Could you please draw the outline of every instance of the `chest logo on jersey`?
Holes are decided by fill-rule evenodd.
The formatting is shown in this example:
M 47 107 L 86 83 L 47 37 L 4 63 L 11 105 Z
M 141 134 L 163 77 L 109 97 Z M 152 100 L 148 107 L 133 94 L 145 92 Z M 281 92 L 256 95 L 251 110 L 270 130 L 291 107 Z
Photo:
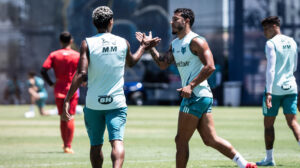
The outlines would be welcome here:
M 288 45 L 283 45 L 283 49 L 290 49 L 291 47 L 291 45 L 287 44 Z
M 184 54 L 186 51 L 186 47 L 182 47 L 181 49 L 181 53 Z
M 103 47 L 103 48 L 102 52 L 105 53 L 113 52 L 117 52 L 117 46 L 106 46 L 108 47 Z
M 176 63 L 177 67 L 182 67 L 189 66 L 190 61 L 184 61 L 186 62 L 181 61 Z
M 113 102 L 113 98 L 110 96 L 98 96 L 99 98 L 98 97 L 98 102 L 101 104 L 109 104 Z

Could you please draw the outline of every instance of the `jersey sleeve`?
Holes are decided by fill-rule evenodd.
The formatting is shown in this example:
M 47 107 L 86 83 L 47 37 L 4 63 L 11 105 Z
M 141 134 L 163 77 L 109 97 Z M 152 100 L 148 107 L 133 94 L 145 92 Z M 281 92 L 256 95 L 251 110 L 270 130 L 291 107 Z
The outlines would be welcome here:
M 275 72 L 276 58 L 275 46 L 274 45 L 271 41 L 268 41 L 266 44 L 266 52 L 267 62 L 266 79 L 266 92 L 268 93 L 272 93 L 272 89 L 275 76 Z
M 50 53 L 46 60 L 45 60 L 43 64 L 43 68 L 48 69 L 52 68 L 53 56 L 53 55 L 54 54 Z

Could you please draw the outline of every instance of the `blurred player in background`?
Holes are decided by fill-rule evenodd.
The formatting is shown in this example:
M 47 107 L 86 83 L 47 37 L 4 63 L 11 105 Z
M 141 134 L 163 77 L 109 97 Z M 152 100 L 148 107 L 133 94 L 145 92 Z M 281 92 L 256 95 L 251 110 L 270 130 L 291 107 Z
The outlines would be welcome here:
M 266 152 L 266 157 L 261 161 L 256 164 L 262 166 L 275 166 L 275 163 L 273 155 L 273 145 L 275 140 L 274 123 L 280 107 L 281 105 L 283 107 L 283 111 L 288 125 L 293 132 L 296 139 L 300 146 L 300 127 L 297 121 L 296 115 L 297 113 L 297 86 L 295 76 L 293 75 L 297 68 L 297 62 L 298 58 L 297 53 L 297 45 L 293 38 L 281 34 L 280 27 L 280 19 L 276 16 L 271 16 L 264 19 L 261 23 L 264 31 L 264 35 L 268 40 L 266 43 L 265 49 L 267 61 L 266 80 L 266 87 L 265 94 L 263 98 L 264 131 Z
M 30 110 L 24 114 L 26 118 L 30 118 L 35 117 L 34 106 L 35 103 L 38 107 L 39 111 L 42 116 L 47 115 L 54 115 L 52 114 L 56 112 L 53 110 L 47 110 L 47 111 L 44 109 L 48 95 L 44 85 L 44 80 L 36 75 L 35 72 L 29 72 L 28 75 L 28 82 L 27 80 L 28 87 L 28 91 L 30 95 L 31 104 L 30 106 Z
M 61 49 L 55 51 L 50 53 L 50 54 L 45 61 L 42 68 L 41 73 L 44 79 L 50 86 L 54 86 L 55 101 L 56 103 L 59 115 L 61 115 L 63 110 L 63 103 L 71 84 L 72 80 L 77 68 L 79 60 L 79 53 L 71 48 L 71 45 L 73 41 L 71 34 L 68 32 L 62 32 L 59 37 L 61 46 Z M 70 120 L 66 121 L 60 119 L 60 125 L 61 135 L 63 142 L 63 149 L 65 153 L 74 153 L 71 144 L 73 139 L 75 126 L 74 123 L 74 119 L 73 115 L 75 115 L 76 111 L 76 106 L 78 103 L 78 96 L 77 91 L 72 97 L 70 101 L 70 107 L 69 112 L 72 116 Z M 49 77 L 47 71 L 52 68 L 53 68 L 55 75 L 56 79 L 55 84 Z
M 135 54 L 131 54 L 130 46 L 127 40 L 118 36 L 111 34 L 113 26 L 113 12 L 108 6 L 100 6 L 93 11 L 92 17 L 94 25 L 97 28 L 98 34 L 82 41 L 80 52 L 80 62 L 76 74 L 73 79 L 72 84 L 64 103 L 64 111 L 63 115 L 66 121 L 71 119 L 68 109 L 72 100 L 73 95 L 82 82 L 88 80 L 88 90 L 86 98 L 86 105 L 84 109 L 84 115 L 85 123 L 90 141 L 91 146 L 90 151 L 90 160 L 93 168 L 98 168 L 102 167 L 103 161 L 103 156 L 102 149 L 104 138 L 105 127 L 107 126 L 110 141 L 112 148 L 111 157 L 114 168 L 119 168 L 123 165 L 125 153 L 123 142 L 123 138 L 127 113 L 127 106 L 123 88 L 124 86 L 124 72 L 125 64 L 131 67 L 135 65 L 141 57 L 148 45 L 143 40 Z M 156 38 L 150 41 L 149 47 L 157 45 L 160 39 Z
M 214 125 L 213 117 L 211 111 L 212 110 L 213 96 L 206 79 L 214 72 L 215 67 L 211 51 L 205 39 L 190 30 L 194 22 L 194 14 L 192 10 L 185 8 L 179 8 L 174 11 L 171 23 L 172 33 L 178 37 L 171 43 L 169 51 L 164 55 L 160 55 L 156 49 L 152 48 L 150 51 L 154 60 L 161 69 L 166 69 L 170 64 L 175 63 L 179 71 L 182 82 L 182 88 L 177 89 L 183 98 L 180 107 L 178 122 L 178 127 L 177 134 L 175 139 L 177 152 L 176 155 L 176 168 L 186 168 L 189 157 L 189 141 L 196 129 L 197 130 L 205 144 L 217 150 L 232 160 L 241 168 L 256 168 L 256 164 L 246 161 L 234 148 L 230 143 L 217 135 Z M 143 36 L 139 31 L 136 36 L 140 42 Z M 145 38 L 152 38 L 151 34 Z

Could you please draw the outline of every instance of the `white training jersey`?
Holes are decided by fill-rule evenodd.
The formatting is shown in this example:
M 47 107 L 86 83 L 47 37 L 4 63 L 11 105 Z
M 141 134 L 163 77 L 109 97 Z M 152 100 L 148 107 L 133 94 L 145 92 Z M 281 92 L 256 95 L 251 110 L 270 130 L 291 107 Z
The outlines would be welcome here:
M 202 39 L 205 40 L 204 38 L 195 33 L 191 31 L 182 39 L 177 38 L 172 41 L 172 51 L 178 70 L 179 71 L 183 87 L 188 85 L 200 72 L 203 67 L 203 63 L 200 61 L 199 57 L 195 55 L 191 52 L 190 47 L 191 40 L 197 37 Z M 197 97 L 213 97 L 211 90 L 206 79 L 203 82 L 198 85 L 194 87 L 193 92 Z
M 275 60 L 275 66 L 274 79 L 272 83 L 270 84 L 272 88 L 272 94 L 277 95 L 296 94 L 297 92 L 297 87 L 296 80 L 294 76 L 294 72 L 296 71 L 297 65 L 297 45 L 293 38 L 280 34 L 279 34 L 268 40 L 267 44 L 269 42 L 273 43 L 275 52 L 276 53 Z M 266 45 L 266 49 L 267 51 L 267 47 Z
M 110 33 L 101 33 L 86 39 L 89 51 L 88 81 L 88 89 L 86 99 L 86 107 L 95 110 L 107 110 L 121 108 L 127 106 L 123 88 L 124 82 L 124 73 L 127 51 L 128 47 L 125 39 Z

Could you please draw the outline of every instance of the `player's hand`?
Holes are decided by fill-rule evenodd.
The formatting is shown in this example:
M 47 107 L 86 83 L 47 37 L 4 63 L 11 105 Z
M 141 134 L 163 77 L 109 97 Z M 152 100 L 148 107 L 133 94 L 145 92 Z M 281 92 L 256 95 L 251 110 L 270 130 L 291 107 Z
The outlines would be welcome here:
M 63 107 L 63 111 L 61 115 L 61 120 L 64 121 L 68 121 L 72 119 L 73 119 L 73 115 L 69 114 L 69 112 L 68 112 L 70 107 L 69 102 L 64 102 Z
M 148 36 L 147 37 L 145 33 L 137 32 L 136 31 L 136 36 L 137 40 L 142 44 L 140 45 L 146 49 L 144 50 L 148 50 L 158 45 L 161 40 L 161 39 L 157 37 L 153 38 L 152 37 L 152 32 L 150 31 Z
M 182 88 L 177 89 L 177 91 L 181 93 L 181 97 L 186 98 L 190 98 L 192 93 L 192 89 L 191 85 L 188 85 Z
M 136 38 L 141 44 L 142 42 L 144 37 L 144 40 L 148 41 L 152 39 L 152 32 L 150 31 L 148 36 L 144 35 L 146 36 L 143 35 L 146 33 L 136 32 L 135 36 L 136 34 Z
M 272 95 L 270 93 L 266 93 L 266 98 L 265 102 L 266 100 L 266 105 L 269 110 L 272 106 Z
M 86 87 L 87 86 L 87 82 L 82 82 L 81 87 Z

